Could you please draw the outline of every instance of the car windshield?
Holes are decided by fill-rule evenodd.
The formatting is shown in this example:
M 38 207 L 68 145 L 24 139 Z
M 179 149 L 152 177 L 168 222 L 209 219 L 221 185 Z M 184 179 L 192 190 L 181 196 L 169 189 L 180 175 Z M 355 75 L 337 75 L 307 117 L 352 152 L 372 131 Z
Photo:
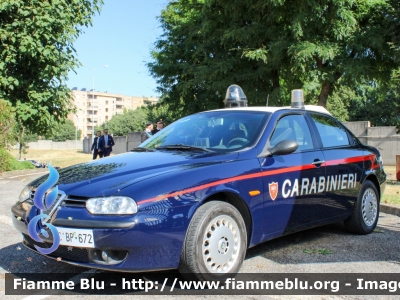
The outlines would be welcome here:
M 141 144 L 140 148 L 152 148 L 169 150 L 174 149 L 205 151 L 225 152 L 236 151 L 251 146 L 256 142 L 270 115 L 268 112 L 232 111 L 222 111 L 217 111 L 195 114 L 181 119 L 171 124 Z

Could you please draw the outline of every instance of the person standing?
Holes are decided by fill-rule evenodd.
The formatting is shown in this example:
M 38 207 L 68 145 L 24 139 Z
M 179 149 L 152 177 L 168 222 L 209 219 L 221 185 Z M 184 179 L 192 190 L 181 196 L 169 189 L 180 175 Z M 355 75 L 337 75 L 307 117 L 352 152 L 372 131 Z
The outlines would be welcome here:
M 112 137 L 113 136 L 108 135 L 108 129 L 104 129 L 104 133 L 100 141 L 100 147 L 103 153 L 104 157 L 108 157 L 112 151 L 112 146 L 116 145 Z
M 152 136 L 153 123 L 150 121 L 146 123 L 146 127 L 142 133 L 141 134 L 141 141 L 142 143 Z
M 93 151 L 93 160 L 95 160 L 98 155 L 100 159 L 101 158 L 103 157 L 103 153 L 100 147 L 101 133 L 101 131 L 97 131 L 97 135 L 94 139 L 91 149 L 91 154 Z
M 157 128 L 156 128 L 151 131 L 152 135 L 154 135 L 163 129 L 164 124 L 161 118 L 157 123 Z

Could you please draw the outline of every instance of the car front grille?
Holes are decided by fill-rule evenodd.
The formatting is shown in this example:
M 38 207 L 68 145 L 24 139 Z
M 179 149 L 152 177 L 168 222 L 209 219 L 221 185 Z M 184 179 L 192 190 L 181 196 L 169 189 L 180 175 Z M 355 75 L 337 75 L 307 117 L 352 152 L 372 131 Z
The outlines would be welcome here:
M 66 197 L 60 205 L 64 206 L 73 207 L 85 207 L 85 204 L 88 199 L 88 197 L 75 196 L 71 195 L 67 195 Z M 50 213 L 50 212 L 57 203 L 57 202 L 61 196 L 60 193 L 57 198 L 51 207 L 45 211 L 42 212 L 46 214 Z M 33 201 L 35 193 L 35 191 L 31 191 L 30 199 Z
M 88 254 L 88 250 L 86 248 L 82 248 L 66 246 L 60 245 L 57 250 L 47 255 L 49 256 L 58 258 L 59 256 L 61 259 L 78 262 L 82 262 L 86 263 L 89 262 Z M 40 243 L 33 240 L 29 235 L 23 234 L 24 241 L 23 241 L 25 245 L 34 250 L 37 251 L 34 245 L 43 248 L 50 248 L 53 244 L 46 242 Z
M 67 196 L 64 200 L 62 205 L 64 206 L 73 207 L 85 207 L 85 204 L 88 199 L 87 197 L 83 197 L 77 196 L 67 195 Z

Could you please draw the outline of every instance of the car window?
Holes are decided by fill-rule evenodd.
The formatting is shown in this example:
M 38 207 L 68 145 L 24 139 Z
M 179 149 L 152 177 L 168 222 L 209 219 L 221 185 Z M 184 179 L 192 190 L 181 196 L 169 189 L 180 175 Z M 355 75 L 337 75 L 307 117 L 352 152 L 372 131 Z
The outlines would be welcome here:
M 196 114 L 181 119 L 168 126 L 156 135 L 145 141 L 140 147 L 151 148 L 155 148 L 164 147 L 172 145 L 184 145 L 204 148 L 219 152 L 234 151 L 253 145 L 260 135 L 270 115 L 268 112 L 258 112 L 222 110 L 218 111 Z
M 270 142 L 271 147 L 284 140 L 293 140 L 298 143 L 298 147 L 297 151 L 301 151 L 310 149 L 314 148 L 312 140 L 310 131 L 307 123 L 303 115 L 297 114 L 299 115 L 288 115 L 283 117 L 279 120 L 271 137 Z
M 317 114 L 310 114 L 316 126 L 322 141 L 323 147 L 334 147 L 345 146 L 349 145 L 348 135 L 344 127 L 332 118 L 325 116 Z

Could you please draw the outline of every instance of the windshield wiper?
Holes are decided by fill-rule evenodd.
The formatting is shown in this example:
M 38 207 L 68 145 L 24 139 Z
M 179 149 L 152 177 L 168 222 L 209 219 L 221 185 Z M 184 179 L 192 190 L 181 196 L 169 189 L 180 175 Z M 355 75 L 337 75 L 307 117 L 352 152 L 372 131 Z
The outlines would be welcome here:
M 155 150 L 150 148 L 138 147 L 131 149 L 130 152 L 154 152 Z
M 205 148 L 192 146 L 181 144 L 172 144 L 170 145 L 166 145 L 155 148 L 158 149 L 171 149 L 188 150 L 193 150 L 209 152 L 214 152 L 210 150 Z

